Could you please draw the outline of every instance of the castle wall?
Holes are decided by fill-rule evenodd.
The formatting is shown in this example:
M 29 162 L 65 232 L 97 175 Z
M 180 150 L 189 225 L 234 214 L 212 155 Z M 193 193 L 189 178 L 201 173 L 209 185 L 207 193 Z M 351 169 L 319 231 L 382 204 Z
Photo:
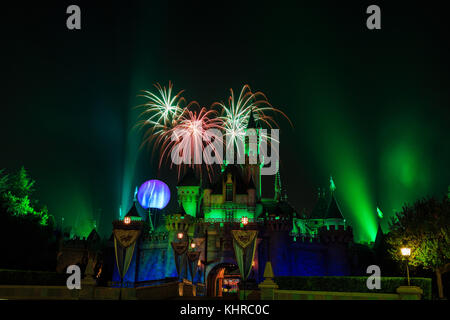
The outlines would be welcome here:
M 288 275 L 293 276 L 322 276 L 327 274 L 327 261 L 326 256 L 327 252 L 326 247 L 316 242 L 311 242 L 310 243 L 308 239 L 306 242 L 296 242 L 291 244 L 289 249 L 290 253 L 290 257 L 289 262 L 290 266 Z

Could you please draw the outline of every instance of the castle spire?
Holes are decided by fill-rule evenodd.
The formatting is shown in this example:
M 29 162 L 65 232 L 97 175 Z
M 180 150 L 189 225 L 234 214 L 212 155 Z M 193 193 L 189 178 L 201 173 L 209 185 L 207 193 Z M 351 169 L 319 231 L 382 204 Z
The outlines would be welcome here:
M 336 189 L 335 183 L 334 182 L 332 176 L 330 176 L 330 191 L 333 193 Z
M 135 188 L 134 197 L 133 201 L 136 202 L 137 201 L 138 187 L 136 186 Z
M 277 160 L 276 165 L 276 171 L 274 184 L 274 188 L 275 192 L 274 199 L 275 200 L 279 201 L 281 198 L 282 189 L 280 172 L 279 171 L 279 163 Z
M 379 218 L 382 219 L 383 218 L 383 214 L 381 210 L 380 211 L 379 207 L 377 207 L 377 213 Z
M 247 123 L 247 129 L 251 128 L 256 129 L 257 127 L 257 126 L 253 113 L 253 108 L 250 112 L 249 119 Z

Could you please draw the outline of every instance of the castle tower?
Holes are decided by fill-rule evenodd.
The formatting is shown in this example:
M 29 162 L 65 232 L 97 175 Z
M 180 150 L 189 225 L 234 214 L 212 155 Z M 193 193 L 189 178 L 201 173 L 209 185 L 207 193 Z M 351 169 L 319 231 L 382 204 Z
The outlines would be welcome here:
M 292 214 L 285 212 L 284 204 L 278 203 L 273 212 L 273 213 L 265 217 L 266 234 L 268 254 L 267 259 L 272 262 L 275 274 L 281 276 L 286 276 L 290 274 L 290 263 L 285 259 L 289 259 L 289 245 L 291 242 L 290 232 L 292 228 Z
M 209 208 L 211 205 L 211 195 L 213 190 L 211 184 L 208 179 L 206 186 L 203 191 L 203 207 Z
M 197 217 L 198 211 L 201 188 L 200 184 L 200 180 L 196 177 L 193 169 L 189 167 L 186 173 L 180 181 L 177 186 L 177 192 L 179 205 L 182 206 L 187 215 L 189 215 L 193 217 Z
M 253 112 L 250 112 L 249 118 L 246 131 L 245 142 L 245 170 L 247 177 L 247 181 L 250 181 L 250 177 L 252 177 L 255 185 L 256 195 L 257 200 L 261 199 L 261 177 L 260 173 L 261 163 L 259 156 L 260 149 L 260 126 L 256 122 L 254 118 Z
M 274 200 L 277 201 L 283 200 L 282 189 L 281 178 L 279 170 L 279 164 L 277 160 L 277 173 L 275 174 L 274 191 Z
M 247 189 L 248 198 L 247 205 L 250 207 L 255 207 L 256 201 L 256 188 L 253 179 L 253 177 L 250 177 L 250 180 Z
M 330 179 L 330 184 L 331 200 L 328 206 L 327 211 L 325 215 L 325 220 L 324 222 L 328 229 L 331 226 L 335 226 L 336 230 L 340 225 L 344 226 L 345 224 L 345 220 L 335 197 L 335 193 L 336 187 L 332 178 L 331 176 Z
M 195 218 L 185 213 L 183 205 L 182 207 L 181 205 L 178 213 L 166 216 L 166 228 L 168 232 L 168 238 L 166 250 L 165 267 L 165 277 L 173 277 L 177 276 L 173 249 L 171 243 L 174 242 L 184 241 L 188 241 L 193 239 L 194 232 Z M 178 238 L 180 233 L 182 235 L 182 239 Z

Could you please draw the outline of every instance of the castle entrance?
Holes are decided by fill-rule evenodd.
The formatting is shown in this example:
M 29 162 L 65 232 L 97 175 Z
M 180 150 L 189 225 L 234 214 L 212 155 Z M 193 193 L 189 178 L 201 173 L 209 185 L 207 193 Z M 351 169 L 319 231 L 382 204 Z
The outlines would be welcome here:
M 234 264 L 228 263 L 222 263 L 214 267 L 209 273 L 207 279 L 207 292 L 208 296 L 219 297 L 237 297 L 239 290 L 238 286 L 241 280 L 238 266 Z

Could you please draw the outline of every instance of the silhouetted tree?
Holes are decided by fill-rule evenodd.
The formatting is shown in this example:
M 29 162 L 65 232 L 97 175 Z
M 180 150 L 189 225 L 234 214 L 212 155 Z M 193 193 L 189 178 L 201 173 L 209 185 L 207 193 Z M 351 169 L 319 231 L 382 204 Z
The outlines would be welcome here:
M 414 266 L 421 266 L 425 269 L 432 269 L 436 274 L 439 297 L 443 299 L 443 293 L 442 274 L 450 270 L 450 200 L 446 196 L 441 202 L 433 198 L 420 200 L 411 205 L 404 206 L 402 212 L 397 213 L 390 225 L 390 231 L 385 239 L 390 246 L 389 251 L 394 259 L 398 261 L 405 259 L 401 256 L 400 248 L 405 246 L 411 248 L 411 255 L 409 258 L 409 263 Z

